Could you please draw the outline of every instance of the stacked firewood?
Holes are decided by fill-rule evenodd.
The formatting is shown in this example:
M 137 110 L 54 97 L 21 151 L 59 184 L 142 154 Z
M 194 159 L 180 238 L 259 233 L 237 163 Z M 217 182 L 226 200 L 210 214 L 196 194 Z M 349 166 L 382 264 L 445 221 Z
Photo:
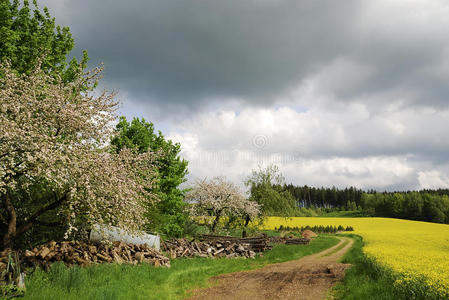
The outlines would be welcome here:
M 210 242 L 213 241 L 218 241 L 222 242 L 227 241 L 240 244 L 249 244 L 250 249 L 255 252 L 262 252 L 266 250 L 270 250 L 271 246 L 269 244 L 269 238 L 265 235 L 263 235 L 256 237 L 239 238 L 227 236 L 211 235 L 202 235 L 198 237 L 202 241 Z
M 285 244 L 290 245 L 305 245 L 310 243 L 310 239 L 306 238 L 293 238 L 291 239 L 287 239 L 285 242 Z
M 196 256 L 201 257 L 218 258 L 222 257 L 231 258 L 241 257 L 248 258 L 255 258 L 256 254 L 248 243 L 240 243 L 232 241 L 218 241 L 220 240 L 206 242 L 194 241 L 195 240 L 190 241 L 186 239 L 174 239 L 165 241 L 162 245 L 163 250 L 167 252 L 171 258 L 184 257 L 192 257 Z
M 270 237 L 269 239 L 269 243 L 280 244 L 299 245 L 305 245 L 310 243 L 310 239 L 306 238 L 302 238 L 284 237 Z
M 53 262 L 63 261 L 68 267 L 76 264 L 84 266 L 94 263 L 128 263 L 135 264 L 143 262 L 148 263 L 157 267 L 162 266 L 170 267 L 170 260 L 154 249 L 145 244 L 143 245 L 137 245 L 120 242 L 92 244 L 76 241 L 68 241 L 58 242 L 52 241 L 52 242 L 42 245 L 31 250 L 27 250 L 18 252 L 22 268 L 37 266 L 47 270 Z M 10 250 L 6 250 L 0 253 L 0 275 L 6 269 L 9 258 Z
M 288 239 L 287 237 L 273 236 L 271 237 L 269 237 L 269 243 L 278 244 L 285 244 L 287 239 Z

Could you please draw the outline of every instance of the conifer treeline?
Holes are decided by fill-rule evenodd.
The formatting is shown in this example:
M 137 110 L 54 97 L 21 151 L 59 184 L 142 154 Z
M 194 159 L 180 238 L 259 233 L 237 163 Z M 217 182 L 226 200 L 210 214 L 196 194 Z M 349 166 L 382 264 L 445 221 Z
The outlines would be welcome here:
M 354 187 L 339 189 L 334 187 L 330 188 L 318 188 L 306 186 L 295 186 L 290 184 L 282 186 L 283 190 L 288 191 L 295 198 L 297 208 L 316 208 L 325 209 L 325 211 L 340 210 L 345 210 L 352 211 L 357 210 L 365 212 L 368 215 L 382 217 L 390 217 L 433 222 L 449 224 L 449 189 L 410 191 L 388 192 L 378 192 L 374 190 L 363 191 Z
M 360 207 L 363 191 L 353 187 L 342 189 L 338 189 L 334 187 L 330 188 L 325 188 L 323 187 L 319 188 L 304 186 L 295 186 L 291 184 L 283 186 L 284 190 L 289 191 L 296 201 L 297 207 L 301 207 L 340 208 L 344 208 L 348 210 L 356 210 L 359 205 Z

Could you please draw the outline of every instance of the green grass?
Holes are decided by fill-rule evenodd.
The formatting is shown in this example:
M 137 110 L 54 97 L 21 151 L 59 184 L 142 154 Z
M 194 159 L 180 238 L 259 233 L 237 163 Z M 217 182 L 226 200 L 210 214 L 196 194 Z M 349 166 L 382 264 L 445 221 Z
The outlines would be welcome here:
M 331 236 L 320 236 L 308 245 L 275 245 L 272 250 L 264 252 L 264 257 L 259 257 L 255 259 L 209 259 L 205 258 L 183 259 L 173 259 L 171 268 L 157 268 L 147 265 L 139 265 L 135 266 L 129 265 L 105 264 L 82 268 L 78 267 L 68 268 L 61 264 L 55 264 L 48 273 L 38 269 L 26 279 L 27 292 L 24 299 L 62 299 L 67 300 L 74 299 L 78 300 L 83 299 L 181 299 L 187 296 L 190 290 L 210 285 L 209 278 L 220 274 L 257 268 L 270 263 L 284 262 L 322 251 L 338 243 L 338 239 Z
M 348 240 L 345 240 L 342 244 L 331 251 L 327 253 L 324 255 L 323 256 L 323 257 L 330 256 L 336 253 L 345 247 L 349 242 Z
M 353 247 L 342 257 L 341 262 L 354 265 L 346 271 L 345 277 L 343 282 L 334 287 L 333 291 L 336 299 L 354 300 L 365 299 L 381 300 L 402 299 L 394 290 L 392 281 L 390 277 L 383 276 L 382 272 L 368 261 L 364 256 L 362 251 L 363 241 L 361 236 L 345 234 L 344 236 L 351 236 L 354 240 Z

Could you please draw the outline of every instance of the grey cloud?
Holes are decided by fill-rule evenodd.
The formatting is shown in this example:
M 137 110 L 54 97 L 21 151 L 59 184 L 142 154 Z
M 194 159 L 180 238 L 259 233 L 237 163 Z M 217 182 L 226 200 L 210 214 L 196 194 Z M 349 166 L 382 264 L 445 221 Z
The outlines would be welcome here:
M 133 96 L 140 99 L 154 99 L 162 105 L 190 105 L 201 104 L 208 99 L 231 97 L 242 98 L 253 103 L 270 103 L 279 94 L 313 75 L 315 71 L 327 68 L 336 59 L 341 57 L 373 69 L 373 74 L 355 86 L 351 81 L 352 77 L 339 79 L 339 86 L 323 87 L 326 92 L 333 93 L 341 100 L 357 100 L 362 94 L 381 93 L 391 90 L 407 93 L 410 103 L 446 105 L 449 88 L 447 72 L 438 72 L 442 61 L 447 60 L 448 39 L 441 26 L 442 19 L 431 19 L 426 23 L 416 19 L 412 11 L 402 15 L 400 10 L 386 9 L 385 3 L 378 3 L 382 9 L 372 12 L 363 1 L 351 1 L 339 2 L 322 0 L 318 1 L 242 1 L 238 0 L 222 1 L 117 1 L 70 1 L 66 1 L 61 19 L 70 26 L 76 37 L 77 49 L 88 49 L 94 62 L 104 61 L 107 68 L 106 79 L 110 84 L 124 89 Z M 56 6 L 55 1 L 45 0 L 43 4 Z
M 276 110 L 257 109 L 253 108 L 244 110 L 238 115 L 231 111 L 219 113 L 208 113 L 200 114 L 192 121 L 188 121 L 178 124 L 184 131 L 195 135 L 197 142 L 197 147 L 209 152 L 225 151 L 229 152 L 237 150 L 263 156 L 279 154 L 291 162 L 296 159 L 315 160 L 339 157 L 362 159 L 366 157 L 403 157 L 415 162 L 429 162 L 435 166 L 449 163 L 447 152 L 449 145 L 449 134 L 446 129 L 449 125 L 449 111 L 441 112 L 422 108 L 394 111 L 375 116 L 362 113 L 365 111 L 362 106 L 346 106 L 346 111 L 313 109 L 308 112 L 300 113 L 288 108 L 283 108 Z
M 111 87 L 125 90 L 133 98 L 163 106 L 177 106 L 199 108 L 209 101 L 226 98 L 239 98 L 252 104 L 269 105 L 281 94 L 320 72 L 332 72 L 333 63 L 341 59 L 351 62 L 327 77 L 332 83 L 317 81 L 323 92 L 335 95 L 338 101 L 360 101 L 361 97 L 372 94 L 381 96 L 387 92 L 406 96 L 407 104 L 447 106 L 449 90 L 449 72 L 443 63 L 449 61 L 449 39 L 443 29 L 447 25 L 443 13 L 427 19 L 416 14 L 428 8 L 419 3 L 408 7 L 380 2 L 375 6 L 363 1 L 348 1 L 340 2 L 325 0 L 306 1 L 290 0 L 252 0 L 204 1 L 200 0 L 180 1 L 112 1 L 65 0 L 62 5 L 54 0 L 45 0 L 41 3 L 55 8 L 55 14 L 60 16 L 61 22 L 70 26 L 77 42 L 76 52 L 87 48 L 94 63 L 102 61 L 106 64 L 105 79 Z M 364 77 L 363 68 L 372 72 Z M 352 66 L 362 66 L 361 70 Z
M 104 86 L 119 90 L 119 96 L 125 101 L 122 111 L 129 116 L 138 114 L 148 116 L 166 131 L 173 130 L 188 140 L 181 145 L 191 148 L 191 154 L 204 151 L 207 159 L 196 174 L 218 175 L 212 173 L 207 154 L 226 151 L 225 159 L 215 170 L 240 176 L 258 162 L 229 155 L 238 150 L 259 155 L 281 154 L 287 157 L 299 157 L 316 165 L 303 175 L 299 174 L 295 162 L 291 162 L 287 174 L 301 183 L 345 186 L 357 182 L 360 186 L 393 189 L 419 186 L 417 172 L 432 169 L 441 164 L 448 165 L 449 136 L 447 132 L 449 83 L 449 39 L 447 32 L 449 11 L 443 7 L 444 0 L 428 5 L 426 1 L 407 2 L 384 0 L 375 1 L 289 0 L 195 0 L 175 1 L 159 0 L 99 1 L 77 0 L 40 0 L 39 4 L 48 6 L 57 23 L 70 26 L 76 42 L 75 55 L 79 56 L 82 49 L 87 49 L 93 65 L 105 62 Z M 412 173 L 391 174 L 388 162 L 378 171 L 367 157 L 406 157 L 407 163 L 396 163 L 400 167 L 409 164 L 416 167 Z M 356 166 L 372 164 L 375 171 L 359 173 L 346 170 L 335 172 L 322 167 L 317 161 L 338 157 L 348 158 L 344 163 Z M 249 114 L 233 125 L 228 120 L 220 121 L 213 114 L 201 120 L 203 111 L 211 110 L 216 112 L 222 110 Z M 258 111 L 262 106 L 272 113 L 275 107 L 298 107 L 303 114 L 281 113 L 273 124 L 262 124 L 271 118 Z M 254 149 L 253 137 L 260 134 L 269 136 L 269 144 L 264 149 Z M 188 144 L 190 134 L 198 144 Z M 189 125 L 182 125 L 186 118 L 193 122 Z M 173 109 L 182 112 L 173 118 Z M 312 86 L 312 92 L 307 94 L 308 85 Z M 446 167 L 441 173 L 449 174 Z
M 124 89 L 134 97 L 142 99 L 150 98 L 157 99 L 160 104 L 189 105 L 201 104 L 208 99 L 231 97 L 243 98 L 249 101 L 268 103 L 280 93 L 301 81 L 307 74 L 336 56 L 349 50 L 351 46 L 348 41 L 353 34 L 353 23 L 358 7 L 356 0 L 342 3 L 326 1 L 242 1 L 238 0 L 222 1 L 116 1 L 82 1 L 66 1 L 66 10 L 70 12 L 63 21 L 71 27 L 77 42 L 77 51 L 87 48 L 94 63 L 104 60 L 106 67 L 105 78 L 110 84 Z M 50 8 L 52 3 L 46 0 Z

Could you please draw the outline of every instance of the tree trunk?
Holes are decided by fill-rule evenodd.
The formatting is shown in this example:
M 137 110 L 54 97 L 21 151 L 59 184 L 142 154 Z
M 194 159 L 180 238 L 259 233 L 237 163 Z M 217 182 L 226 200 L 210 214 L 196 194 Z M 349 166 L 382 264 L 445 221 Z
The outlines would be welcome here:
M 15 209 L 11 201 L 7 192 L 3 195 L 2 200 L 8 215 L 8 227 L 7 232 L 4 237 L 3 240 L 3 246 L 5 249 L 8 248 L 13 248 L 14 244 L 14 240 L 16 236 L 16 228 L 17 228 L 16 224 L 17 220 L 16 213 Z
M 48 211 L 57 208 L 63 204 L 67 199 L 68 195 L 66 192 L 60 199 L 56 198 L 56 201 L 46 206 L 42 207 L 33 214 L 27 218 L 27 221 L 19 226 L 17 226 L 17 218 L 16 211 L 9 197 L 8 193 L 6 193 L 2 196 L 2 200 L 8 214 L 8 227 L 7 232 L 3 239 L 3 248 L 13 248 L 16 237 L 31 229 L 36 222 L 39 216 Z
M 246 230 L 248 225 L 250 221 L 250 219 L 249 215 L 247 215 L 245 221 L 244 227 L 242 233 L 242 238 L 248 237 L 247 236 L 247 232 Z
M 211 233 L 215 233 L 216 227 L 218 225 L 219 219 L 221 215 L 221 211 L 218 211 L 215 219 L 212 225 L 211 231 L 213 232 Z

